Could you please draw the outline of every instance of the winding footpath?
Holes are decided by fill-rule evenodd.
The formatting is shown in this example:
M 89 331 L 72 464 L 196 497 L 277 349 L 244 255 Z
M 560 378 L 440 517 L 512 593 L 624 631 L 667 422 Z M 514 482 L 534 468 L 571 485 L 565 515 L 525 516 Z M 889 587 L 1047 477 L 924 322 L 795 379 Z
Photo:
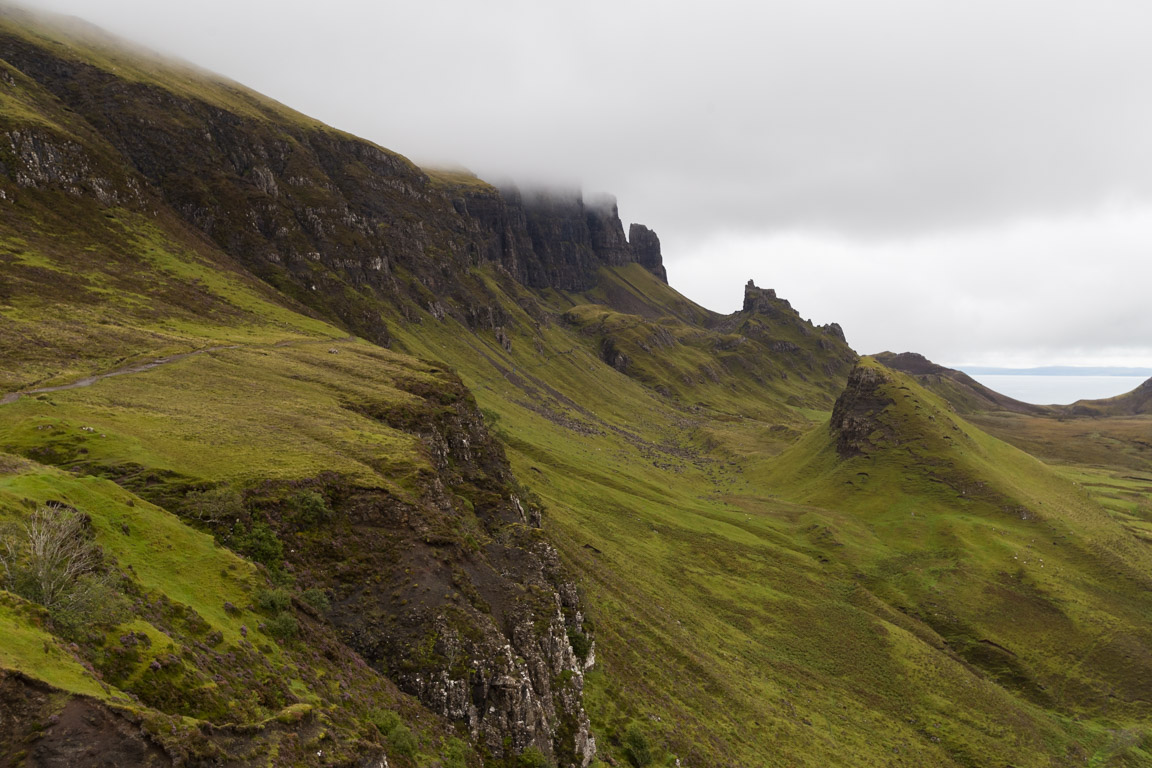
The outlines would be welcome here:
M 9 393 L 0 398 L 0 405 L 6 405 L 17 401 L 24 396 L 56 392 L 86 387 L 109 377 L 139 373 L 196 356 L 225 349 L 236 349 L 247 346 L 260 346 L 235 344 L 233 345 L 220 345 L 155 359 L 146 363 L 141 363 L 90 376 L 68 384 L 24 390 Z M 351 336 L 338 339 L 333 338 L 286 340 L 275 343 L 273 347 L 280 347 L 314 343 L 336 343 L 353 341 L 356 337 Z

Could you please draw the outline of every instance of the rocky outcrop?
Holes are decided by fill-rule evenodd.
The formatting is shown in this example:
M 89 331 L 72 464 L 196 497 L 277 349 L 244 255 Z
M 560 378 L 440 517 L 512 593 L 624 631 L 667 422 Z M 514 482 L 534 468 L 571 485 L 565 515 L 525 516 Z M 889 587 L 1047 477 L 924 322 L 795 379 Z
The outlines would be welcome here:
M 523 193 L 522 202 L 526 217 L 527 228 L 539 269 L 534 281 L 529 283 L 532 287 L 555 287 L 563 290 L 578 291 L 590 289 L 595 283 L 595 271 L 602 264 L 593 247 L 592 234 L 588 225 L 589 216 L 580 194 L 576 192 L 531 191 Z M 602 231 L 602 242 L 607 239 Z
M 758 288 L 750 278 L 745 287 L 742 311 L 769 316 L 777 315 L 783 313 L 795 313 L 788 301 L 778 298 L 774 289 Z
M 829 429 L 836 442 L 837 453 L 844 459 L 866 453 L 875 447 L 878 438 L 889 429 L 879 418 L 880 413 L 893 402 L 883 388 L 889 381 L 882 371 L 875 367 L 859 365 L 852 370 L 843 392 L 834 404 Z
M 107 206 L 139 201 L 139 190 L 134 179 L 123 174 L 109 174 L 107 165 L 103 164 L 78 142 L 44 128 L 7 130 L 2 136 L 11 152 L 9 162 L 0 165 L 12 168 L 11 177 L 18 187 L 46 190 L 57 189 L 73 196 L 91 196 L 102 205 Z
M 660 241 L 655 232 L 640 224 L 634 223 L 630 225 L 628 239 L 637 263 L 660 278 L 663 282 L 667 283 L 667 274 L 662 262 L 662 258 Z
M 265 106 L 236 111 L 142 82 L 122 79 L 111 72 L 10 35 L 0 34 L 0 56 L 77 115 L 86 131 L 135 172 L 164 203 L 261 278 L 360 335 L 386 345 L 391 337 L 373 303 L 380 299 L 430 311 L 429 293 L 436 297 L 444 313 L 461 315 L 482 301 L 461 286 L 470 267 L 496 263 L 526 287 L 584 291 L 596 285 L 598 268 L 639 262 L 663 279 L 658 242 L 645 228 L 640 251 L 627 241 L 614 201 L 606 199 L 586 204 L 579 192 L 497 190 L 477 180 L 464 184 L 442 183 L 397 154 L 287 112 L 277 113 Z M 24 183 L 58 183 L 85 189 L 110 205 L 121 201 L 124 184 L 112 184 L 90 167 L 78 145 L 15 133 L 8 136 L 16 160 L 6 172 Z
M 841 341 L 846 343 L 846 338 L 842 327 L 837 323 L 833 322 L 819 326 L 820 329 L 829 335 Z
M 583 680 L 592 645 L 578 590 L 540 529 L 542 508 L 518 487 L 500 445 L 488 433 L 472 397 L 456 377 L 442 373 L 438 382 L 400 383 L 424 403 L 348 401 L 348 408 L 420 438 L 430 469 L 414 497 L 401 498 L 380 489 L 361 487 L 337 477 L 318 478 L 312 486 L 328 500 L 335 514 L 317 547 L 295 548 L 287 557 L 298 580 L 333 595 L 328 617 L 349 647 L 436 713 L 463 724 L 482 751 L 499 758 L 513 757 L 535 746 L 556 766 L 587 766 L 596 750 L 583 704 Z M 292 519 L 277 512 L 284 489 L 271 485 L 250 500 L 272 518 L 286 540 L 299 535 Z
M 625 235 L 615 199 L 610 197 L 605 197 L 585 202 L 586 219 L 590 237 L 592 250 L 600 262 L 608 266 L 623 266 L 637 260 Z
M 895 354 L 886 351 L 873 356 L 887 367 L 917 376 L 932 374 L 938 375 L 957 372 L 937 364 L 917 353 L 908 352 Z

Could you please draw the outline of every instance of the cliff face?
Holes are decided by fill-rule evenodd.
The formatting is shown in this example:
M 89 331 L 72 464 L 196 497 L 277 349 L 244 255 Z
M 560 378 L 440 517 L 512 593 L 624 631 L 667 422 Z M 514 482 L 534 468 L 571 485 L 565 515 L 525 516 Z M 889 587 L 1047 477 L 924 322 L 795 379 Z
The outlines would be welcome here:
M 474 179 L 463 186 L 433 178 L 401 156 L 287 112 L 275 113 L 265 105 L 250 102 L 233 109 L 143 82 L 132 81 L 17 36 L 0 34 L 0 56 L 70 109 L 134 171 L 134 184 L 148 186 L 172 209 L 260 277 L 367 338 L 387 344 L 390 335 L 372 306 L 372 298 L 411 301 L 428 310 L 428 292 L 447 299 L 451 311 L 453 287 L 468 268 L 481 263 L 499 263 L 524 286 L 579 291 L 595 286 L 597 268 L 639 262 L 664 280 L 658 240 L 643 227 L 629 244 L 613 201 L 587 205 L 578 193 L 498 191 Z M 52 182 L 56 159 L 73 155 L 74 141 L 9 136 L 15 161 L 7 173 L 20 180 Z M 459 307 L 475 305 L 474 298 L 460 296 Z M 85 163 L 73 158 L 66 166 L 83 170 Z M 123 201 L 107 191 L 108 205 Z M 57 181 L 81 187 L 81 179 Z
M 466 725 L 472 739 L 490 755 L 507 758 L 534 746 L 560 766 L 585 766 L 597 751 L 582 703 L 584 672 L 593 657 L 578 590 L 540 529 L 541 511 L 519 488 L 500 445 L 488 433 L 470 394 L 456 378 L 445 374 L 438 388 L 409 387 L 423 402 L 417 406 L 367 400 L 348 401 L 347 409 L 418 436 L 436 475 L 423 483 L 417 503 L 335 478 L 319 481 L 343 525 L 333 525 L 321 547 L 296 549 L 288 556 L 298 576 L 335 595 L 329 617 L 347 644 L 433 711 Z M 283 537 L 292 537 L 291 524 L 281 520 Z M 279 492 L 273 486 L 262 493 L 275 500 Z M 573 637 L 580 637 L 581 656 L 573 648 Z
M 476 182 L 466 189 L 434 179 L 399 155 L 319 125 L 232 88 L 232 105 L 116 74 L 81 59 L 66 46 L 42 45 L 3 29 L 0 12 L 0 98 L 26 108 L 0 113 L 0 215 L 29 220 L 45 210 L 66 216 L 71 206 L 99 221 L 127 211 L 200 246 L 208 241 L 288 296 L 373 341 L 389 343 L 380 305 L 455 313 L 471 327 L 499 328 L 505 319 L 499 305 L 473 301 L 463 277 L 476 264 L 495 263 L 523 284 L 565 288 L 591 287 L 598 267 L 631 258 L 615 209 L 586 209 L 578 195 L 545 203 Z M 343 643 L 436 714 L 463 723 L 481 754 L 508 761 L 532 746 L 557 766 L 586 766 L 596 753 L 581 690 L 592 647 L 576 587 L 540 528 L 540 508 L 521 492 L 499 445 L 489 436 L 474 402 L 458 379 L 447 375 L 433 387 L 411 389 L 420 403 L 399 410 L 370 401 L 346 403 L 348 409 L 418 438 L 433 470 L 423 477 L 420 496 L 404 499 L 333 476 L 295 482 L 324 493 L 339 519 L 321 532 L 304 530 L 281 514 L 274 499 L 282 486 L 250 489 L 246 498 L 281 536 L 314 536 L 316 546 L 291 550 L 284 558 L 300 577 L 334 596 L 322 619 L 334 627 Z M 0 276 L 0 301 L 8 291 L 28 289 Z M 148 271 L 143 261 L 127 268 Z
M 448 189 L 455 210 L 468 219 L 474 240 L 471 247 L 482 261 L 500 263 L 520 282 L 528 287 L 581 291 L 595 287 L 599 267 L 639 263 L 666 283 L 659 241 L 647 227 L 633 224 L 626 239 L 615 201 L 610 198 L 587 203 L 579 192 L 528 190 L 506 187 L 498 192 L 490 188 L 472 185 Z
M 629 230 L 629 243 L 635 256 L 636 262 L 660 278 L 663 282 L 667 283 L 667 274 L 662 262 L 661 248 L 659 239 L 655 232 L 640 224 L 632 223 Z
M 867 453 L 875 447 L 876 441 L 889 436 L 890 428 L 878 417 L 892 402 L 891 397 L 881 390 L 889 381 L 882 372 L 872 367 L 858 366 L 853 369 L 843 392 L 834 405 L 828 429 L 835 439 L 837 452 L 843 459 Z

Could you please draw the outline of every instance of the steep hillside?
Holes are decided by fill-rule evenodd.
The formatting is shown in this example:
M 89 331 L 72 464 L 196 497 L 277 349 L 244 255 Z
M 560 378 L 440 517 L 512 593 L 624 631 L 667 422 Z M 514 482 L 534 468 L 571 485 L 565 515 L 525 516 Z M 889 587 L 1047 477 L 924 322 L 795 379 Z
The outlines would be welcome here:
M 908 376 L 855 356 L 838 325 L 815 327 L 771 290 L 745 285 L 743 310 L 724 317 L 693 304 L 667 284 L 657 235 L 637 224 L 625 230 L 614 205 L 572 192 L 498 189 L 464 172 L 421 170 L 399 155 L 317 123 L 223 79 L 125 50 L 82 24 L 65 29 L 8 10 L 0 14 L 0 391 L 0 512 L 5 560 L 0 607 L 0 764 L 150 764 L 477 766 L 697 765 L 1050 766 L 1148 764 L 1152 637 L 1148 629 L 1151 524 L 1083 485 L 1083 463 L 1053 469 L 972 425 L 1041 417 L 934 367 Z M 63 604 L 27 577 L 35 526 L 72 524 L 63 540 L 92 557 Z M 1148 489 L 1132 480 L 1130 505 L 1146 504 Z

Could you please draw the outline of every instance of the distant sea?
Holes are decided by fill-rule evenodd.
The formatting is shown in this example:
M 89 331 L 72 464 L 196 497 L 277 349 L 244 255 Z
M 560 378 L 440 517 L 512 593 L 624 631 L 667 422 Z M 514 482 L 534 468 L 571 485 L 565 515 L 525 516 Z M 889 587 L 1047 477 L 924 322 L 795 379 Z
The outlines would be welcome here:
M 1102 399 L 1124 394 L 1134 389 L 1146 380 L 1149 376 L 1097 375 L 1006 374 L 975 373 L 971 370 L 965 370 L 970 376 L 996 392 L 1024 402 L 1036 404 L 1070 404 L 1081 399 Z

